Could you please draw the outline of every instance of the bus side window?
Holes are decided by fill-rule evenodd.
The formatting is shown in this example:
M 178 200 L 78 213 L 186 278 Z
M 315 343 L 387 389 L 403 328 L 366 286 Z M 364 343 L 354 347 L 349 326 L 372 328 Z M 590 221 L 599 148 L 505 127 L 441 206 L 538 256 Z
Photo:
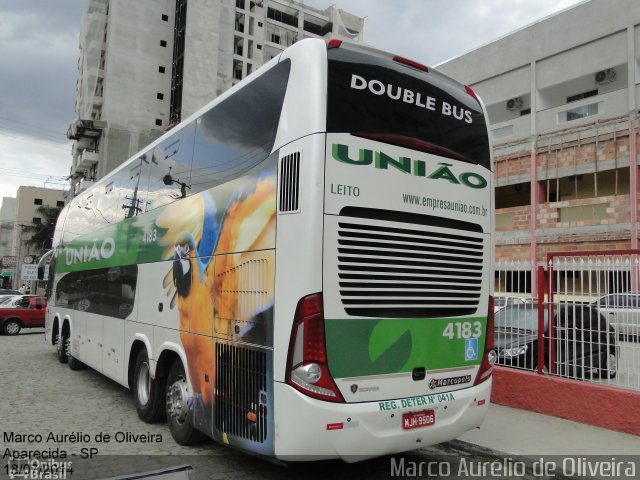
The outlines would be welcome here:
M 65 223 L 63 236 L 62 240 L 63 244 L 67 244 L 78 236 L 86 234 L 90 232 L 94 229 L 94 215 L 84 208 L 83 197 L 76 197 L 69 205 Z
M 144 198 L 144 211 L 152 210 L 190 195 L 194 193 L 190 181 L 191 166 L 193 155 L 193 146 L 196 127 L 194 122 L 183 128 L 154 148 L 147 157 L 148 161 L 149 175 L 148 192 Z
M 291 63 L 287 60 L 281 62 L 203 115 L 201 123 L 197 127 L 195 142 L 193 164 L 190 181 L 191 194 L 206 190 L 239 177 L 266 159 L 270 154 L 274 144 L 288 82 Z

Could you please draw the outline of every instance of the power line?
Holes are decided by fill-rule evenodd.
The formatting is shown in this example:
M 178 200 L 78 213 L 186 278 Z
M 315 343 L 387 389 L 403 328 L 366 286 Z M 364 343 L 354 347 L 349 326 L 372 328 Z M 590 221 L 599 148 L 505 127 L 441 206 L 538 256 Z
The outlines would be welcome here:
M 39 174 L 35 174 L 30 172 L 8 172 L 3 170 L 5 169 L 0 169 L 0 175 L 9 177 L 28 178 L 40 182 L 61 185 L 65 185 L 68 183 L 60 183 L 60 181 L 67 180 L 68 176 L 56 175 Z
M 39 176 L 31 174 L 23 173 L 25 174 L 17 174 L 3 173 L 3 175 L 12 177 L 31 178 L 35 180 L 40 180 L 44 181 L 48 177 Z
M 46 180 L 52 177 L 52 175 L 44 174 L 38 174 L 27 171 L 9 171 L 0 168 L 0 174 L 5 175 L 3 176 L 24 177 L 31 178 L 35 180 Z M 62 177 L 61 175 L 56 177 Z

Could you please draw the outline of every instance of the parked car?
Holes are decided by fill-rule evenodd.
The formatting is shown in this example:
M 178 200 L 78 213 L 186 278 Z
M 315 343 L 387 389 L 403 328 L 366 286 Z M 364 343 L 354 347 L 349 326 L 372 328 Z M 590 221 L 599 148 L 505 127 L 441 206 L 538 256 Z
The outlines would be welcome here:
M 608 318 L 610 324 L 614 326 L 619 335 L 627 337 L 628 336 L 640 337 L 640 294 L 636 293 L 618 293 L 605 295 L 592 304 L 603 315 Z
M 17 295 L 21 293 L 17 290 L 9 289 L 0 289 L 0 296 L 9 295 Z
M 591 374 L 606 378 L 614 378 L 617 373 L 619 350 L 616 331 L 609 323 L 607 319 L 591 306 L 582 304 L 572 304 L 558 307 L 554 313 L 555 337 L 554 341 L 556 373 L 580 379 Z M 506 307 L 495 314 L 495 346 L 498 354 L 497 363 L 503 365 L 538 370 L 539 329 L 538 306 L 530 303 L 526 308 Z M 548 309 L 544 308 L 544 371 L 549 371 L 549 328 Z
M 10 295 L 0 298 L 0 308 L 13 308 L 21 306 L 25 306 L 28 305 L 29 299 L 35 295 L 31 295 L 19 294 L 17 295 Z
M 44 296 L 26 296 L 20 302 L 18 306 L 0 309 L 0 331 L 5 334 L 10 335 L 15 335 L 19 333 L 22 328 L 27 328 L 44 327 L 45 322 L 46 302 Z
M 494 313 L 499 311 L 504 308 L 508 306 L 510 307 L 515 306 L 521 306 L 521 308 L 525 305 L 533 303 L 533 300 L 522 297 L 502 296 L 495 296 L 494 299 Z
M 10 300 L 16 296 L 17 295 L 0 295 L 0 305 L 4 304 L 10 301 Z

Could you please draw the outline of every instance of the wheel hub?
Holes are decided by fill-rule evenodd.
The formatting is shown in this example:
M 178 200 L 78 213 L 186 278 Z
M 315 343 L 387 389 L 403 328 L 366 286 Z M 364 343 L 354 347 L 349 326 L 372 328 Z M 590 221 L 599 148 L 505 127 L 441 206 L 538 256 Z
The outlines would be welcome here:
M 145 405 L 148 403 L 150 396 L 151 384 L 151 380 L 149 372 L 149 366 L 146 362 L 141 364 L 140 369 L 138 376 L 137 387 L 137 391 L 138 399 L 141 405 Z
M 14 322 L 7 323 L 6 330 L 9 335 L 13 335 L 19 332 L 19 328 L 20 329 L 18 324 Z
M 180 379 L 172 384 L 167 391 L 167 414 L 170 416 L 175 418 L 178 423 L 182 423 L 186 420 L 188 413 L 188 394 L 186 381 L 184 379 Z

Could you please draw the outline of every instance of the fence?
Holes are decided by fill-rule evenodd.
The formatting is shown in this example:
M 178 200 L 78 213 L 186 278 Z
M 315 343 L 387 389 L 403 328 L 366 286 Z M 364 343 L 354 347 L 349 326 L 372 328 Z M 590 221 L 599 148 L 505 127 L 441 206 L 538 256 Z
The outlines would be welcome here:
M 539 266 L 523 263 L 502 263 L 496 265 L 495 326 L 495 343 L 498 355 L 497 364 L 561 377 L 608 385 L 640 391 L 640 282 L 639 269 L 640 250 L 599 252 L 560 252 L 548 254 L 546 265 Z

